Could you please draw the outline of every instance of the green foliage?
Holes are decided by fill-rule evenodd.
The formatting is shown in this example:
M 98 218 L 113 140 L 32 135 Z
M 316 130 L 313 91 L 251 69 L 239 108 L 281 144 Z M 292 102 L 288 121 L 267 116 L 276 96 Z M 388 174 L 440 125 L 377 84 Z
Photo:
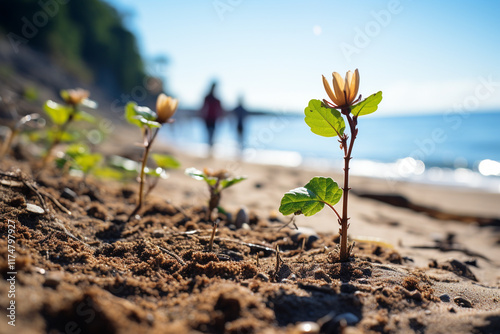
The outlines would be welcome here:
M 61 168 L 69 163 L 70 168 L 75 169 L 81 170 L 84 174 L 88 174 L 91 170 L 95 168 L 102 159 L 102 155 L 97 153 L 92 153 L 89 147 L 83 144 L 76 143 L 69 146 L 66 150 L 64 157 L 57 160 L 57 165 Z
M 155 112 L 147 107 L 138 106 L 135 102 L 129 102 L 125 107 L 125 119 L 130 123 L 139 127 L 146 126 L 150 128 L 156 128 L 161 127 L 161 124 L 155 121 L 157 117 Z
M 72 107 L 65 105 L 60 104 L 51 100 L 47 100 L 43 106 L 43 108 L 53 123 L 57 125 L 61 125 L 65 124 L 68 120 L 73 111 Z
M 211 187 L 217 186 L 217 189 L 214 189 L 218 192 L 223 189 L 227 188 L 240 182 L 246 179 L 246 177 L 230 177 L 225 173 L 221 173 L 220 172 L 221 176 L 209 175 L 205 172 L 203 172 L 193 167 L 185 169 L 185 174 L 197 180 L 203 180 Z
M 138 82 L 142 82 L 145 75 L 143 64 L 134 35 L 125 28 L 122 17 L 108 2 L 101 0 L 67 1 L 11 0 L 1 0 L 0 5 L 0 30 L 8 32 L 7 36 L 15 46 L 27 44 L 49 55 L 82 79 L 105 83 L 107 87 L 113 87 L 113 91 L 129 92 Z M 33 17 L 41 18 L 41 13 L 47 16 L 47 23 L 40 27 L 36 26 Z M 28 36 L 23 35 L 23 30 L 33 32 Z M 33 28 L 26 28 L 26 22 L 30 23 Z
M 320 100 L 312 99 L 304 110 L 305 116 L 305 121 L 310 127 L 312 132 L 321 136 L 328 137 L 339 136 L 344 133 L 345 123 L 339 111 L 324 106 Z
M 181 166 L 180 162 L 173 157 L 169 155 L 161 154 L 152 154 L 152 156 L 151 156 L 158 166 L 159 167 L 163 169 L 177 169 Z
M 325 204 L 332 206 L 338 203 L 342 195 L 342 190 L 339 188 L 337 183 L 330 178 L 320 177 L 314 177 L 310 182 L 303 187 L 301 187 L 288 191 L 282 198 L 279 210 L 283 215 L 296 214 L 303 214 L 306 216 L 311 216 L 322 210 Z
M 382 92 L 380 91 L 376 93 L 371 95 L 367 98 L 359 103 L 351 107 L 351 113 L 355 116 L 361 116 L 370 114 L 374 112 L 378 109 L 378 104 L 381 102 L 382 98 Z

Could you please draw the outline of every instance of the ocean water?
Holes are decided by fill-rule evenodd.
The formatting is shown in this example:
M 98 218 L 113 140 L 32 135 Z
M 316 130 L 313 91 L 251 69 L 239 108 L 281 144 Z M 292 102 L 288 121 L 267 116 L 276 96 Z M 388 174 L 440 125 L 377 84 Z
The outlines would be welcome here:
M 395 180 L 401 180 L 485 189 L 494 192 L 500 192 L 500 112 L 470 113 L 447 112 L 440 114 L 413 116 L 377 117 L 360 117 L 358 121 L 359 132 L 353 151 L 353 159 L 351 165 L 353 174 Z M 336 137 L 327 138 L 313 134 L 305 122 L 303 114 L 260 114 L 248 116 L 246 123 L 243 150 L 239 150 L 235 120 L 229 116 L 219 122 L 215 137 L 214 156 L 228 158 L 239 158 L 249 162 L 290 166 L 303 166 L 325 170 L 342 168 L 343 153 L 340 149 Z M 204 155 L 208 152 L 205 127 L 201 119 L 194 117 L 183 117 L 181 111 L 176 114 L 176 122 L 162 131 L 159 138 L 193 154 Z

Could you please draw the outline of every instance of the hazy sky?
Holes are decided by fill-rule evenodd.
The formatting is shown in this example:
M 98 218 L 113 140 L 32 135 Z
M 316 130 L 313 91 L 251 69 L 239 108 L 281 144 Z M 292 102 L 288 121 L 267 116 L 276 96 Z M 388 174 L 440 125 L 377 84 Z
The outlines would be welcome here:
M 302 111 L 311 98 L 326 98 L 321 80 L 322 73 L 330 80 L 333 70 L 344 75 L 347 70 L 359 69 L 361 78 L 360 93 L 367 96 L 382 89 L 384 98 L 377 113 L 381 114 L 485 110 L 500 109 L 500 1 L 432 1 L 386 0 L 382 1 L 282 0 L 193 0 L 189 1 L 157 0 L 107 0 L 125 15 L 128 27 L 137 35 L 142 54 L 149 59 L 162 54 L 168 57 L 169 64 L 163 74 L 168 77 L 167 88 L 186 107 L 198 108 L 212 78 L 220 79 L 219 93 L 227 110 L 233 108 L 238 96 L 242 93 L 249 108 L 279 111 Z

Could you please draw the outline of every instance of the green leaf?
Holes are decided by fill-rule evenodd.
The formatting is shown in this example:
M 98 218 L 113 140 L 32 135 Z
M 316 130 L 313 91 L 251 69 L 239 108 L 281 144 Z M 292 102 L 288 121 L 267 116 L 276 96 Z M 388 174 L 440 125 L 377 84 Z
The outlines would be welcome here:
M 158 118 L 157 117 L 156 113 L 149 108 L 148 107 L 140 106 L 136 106 L 134 107 L 136 114 L 136 115 L 140 116 L 149 121 L 154 121 Z
M 67 122 L 72 111 L 71 107 L 59 104 L 51 100 L 47 100 L 44 105 L 43 107 L 46 112 L 51 119 L 54 124 L 61 125 Z
M 156 128 L 161 127 L 161 124 L 155 121 L 152 121 L 145 118 L 139 115 L 133 117 L 138 120 L 141 124 L 151 128 L 154 127 Z
M 89 172 L 93 167 L 97 165 L 98 162 L 102 159 L 102 155 L 97 153 L 92 153 L 94 154 L 85 154 L 78 156 L 74 158 L 75 162 L 85 174 Z
M 164 169 L 159 167 L 153 169 L 146 167 L 144 172 L 147 175 L 155 177 L 159 177 L 165 179 L 169 176 L 168 175 Z
M 78 156 L 79 156 L 91 153 L 90 152 L 90 150 L 88 146 L 83 144 L 76 143 L 69 146 L 68 147 L 66 150 L 65 154 L 74 159 Z
M 322 210 L 325 204 L 334 205 L 339 201 L 342 195 L 342 189 L 339 188 L 337 183 L 330 178 L 320 177 L 315 177 L 304 187 L 302 187 L 291 190 L 284 195 L 281 201 L 279 210 L 283 215 L 296 214 L 303 214 L 306 216 L 310 216 Z
M 246 179 L 246 177 L 237 177 L 235 178 L 225 179 L 220 181 L 221 189 L 225 189 Z
M 309 102 L 308 107 L 305 108 L 305 121 L 310 127 L 312 132 L 321 136 L 327 137 L 331 137 L 343 134 L 345 127 L 345 123 L 339 111 L 325 107 L 320 100 L 313 99 Z
M 351 107 L 351 113 L 355 116 L 361 116 L 370 114 L 376 111 L 378 107 L 378 104 L 381 102 L 382 98 L 382 92 L 380 91 L 376 93 L 371 95 L 367 98 L 359 103 Z
M 176 169 L 180 167 L 181 165 L 179 161 L 178 161 L 173 157 L 169 155 L 159 154 L 152 154 L 152 157 L 158 166 L 164 169 Z
M 92 115 L 86 112 L 80 110 L 75 114 L 74 119 L 76 121 L 85 121 L 90 123 L 94 123 L 96 122 L 96 118 Z
M 206 175 L 201 171 L 193 167 L 189 168 L 188 167 L 185 171 L 185 174 L 197 180 L 204 180 L 206 179 Z
M 101 167 L 103 168 L 98 168 L 94 169 L 92 174 L 98 177 L 103 178 L 116 180 L 121 181 L 124 177 L 123 173 L 117 170 L 110 167 Z
M 197 180 L 203 180 L 209 184 L 210 186 L 214 186 L 217 182 L 217 178 L 212 177 L 208 177 L 205 173 L 193 167 L 185 169 L 185 174 Z
M 128 122 L 141 128 L 142 128 L 142 123 L 136 118 L 137 114 L 135 108 L 138 105 L 134 102 L 129 102 L 125 107 L 125 118 Z

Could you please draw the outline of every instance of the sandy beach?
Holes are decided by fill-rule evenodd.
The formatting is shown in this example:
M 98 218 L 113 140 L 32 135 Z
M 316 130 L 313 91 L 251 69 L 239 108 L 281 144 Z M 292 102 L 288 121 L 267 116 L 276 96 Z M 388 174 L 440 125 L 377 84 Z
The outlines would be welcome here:
M 351 177 L 350 220 L 349 239 L 355 242 L 354 256 L 349 263 L 335 263 L 335 248 L 338 241 L 338 225 L 333 213 L 325 209 L 313 217 L 296 216 L 296 231 L 278 211 L 281 198 L 286 191 L 304 185 L 312 176 L 328 176 L 340 181 L 340 173 L 193 156 L 157 142 L 153 152 L 172 154 L 182 163 L 181 169 L 169 171 L 169 178 L 161 180 L 149 196 L 138 220 L 127 222 L 127 215 L 134 206 L 137 184 L 123 184 L 90 178 L 84 186 L 79 178 L 60 175 L 60 171 L 48 170 L 38 175 L 36 182 L 41 192 L 51 194 L 72 212 L 70 216 L 48 200 L 46 214 L 38 216 L 29 212 L 26 203 L 41 204 L 37 196 L 19 183 L 23 178 L 12 171 L 21 167 L 27 180 L 31 180 L 33 161 L 2 160 L 2 234 L 6 235 L 10 225 L 14 226 L 18 252 L 16 281 L 17 323 L 15 330 L 5 321 L 0 323 L 1 333 L 14 333 L 21 328 L 23 333 L 64 332 L 69 323 L 84 332 L 105 332 L 192 333 L 206 332 L 235 333 L 304 333 L 304 326 L 313 326 L 313 333 L 497 333 L 500 326 L 500 194 L 360 177 Z M 220 204 L 229 215 L 222 215 L 212 251 L 206 249 L 212 225 L 204 220 L 208 193 L 206 185 L 183 174 L 187 167 L 225 169 L 235 176 L 247 176 L 246 180 L 224 191 Z M 116 154 L 138 159 L 142 151 L 132 144 L 139 139 L 135 130 L 124 128 L 102 147 L 104 154 Z M 246 228 L 235 228 L 235 217 L 242 208 L 250 220 Z M 1 306 L 8 307 L 9 284 L 3 279 L 0 284 Z M 3 275 L 8 275 L 7 253 L 3 252 L 0 265 Z M 81 304 L 96 316 L 88 321 L 81 313 Z M 75 199 L 68 201 L 68 188 L 76 192 Z M 277 261 L 275 249 L 278 244 L 281 250 Z

